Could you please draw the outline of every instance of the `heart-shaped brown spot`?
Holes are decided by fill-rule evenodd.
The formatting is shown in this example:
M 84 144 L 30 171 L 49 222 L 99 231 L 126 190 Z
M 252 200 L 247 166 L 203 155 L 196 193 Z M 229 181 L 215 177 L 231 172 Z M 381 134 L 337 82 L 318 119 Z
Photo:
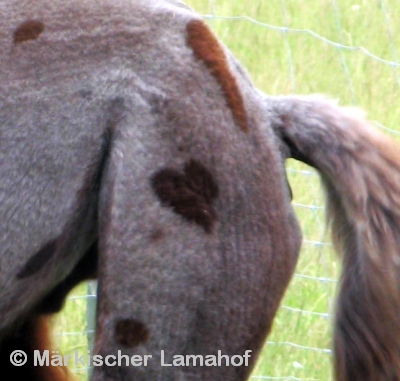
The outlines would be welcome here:
M 216 212 L 213 206 L 213 201 L 218 197 L 218 187 L 211 173 L 200 163 L 193 159 L 185 164 L 183 173 L 171 168 L 165 168 L 155 173 L 151 179 L 151 184 L 162 205 L 172 208 L 173 211 L 186 219 L 203 227 L 206 233 L 211 233 L 214 222 L 217 220 Z

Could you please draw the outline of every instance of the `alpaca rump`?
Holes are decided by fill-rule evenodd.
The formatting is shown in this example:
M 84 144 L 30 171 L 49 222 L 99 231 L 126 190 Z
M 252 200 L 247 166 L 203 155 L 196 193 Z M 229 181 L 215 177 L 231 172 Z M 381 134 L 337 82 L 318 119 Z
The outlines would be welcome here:
M 1 8 L 0 29 L 0 164 L 0 367 L 6 366 L 12 379 L 22 374 L 26 381 L 65 381 L 64 369 L 40 369 L 9 367 L 8 353 L 14 349 L 47 349 L 49 333 L 45 325 L 49 315 L 60 310 L 67 293 L 80 281 L 97 275 L 99 286 L 94 355 L 149 355 L 152 360 L 145 366 L 94 366 L 92 381 L 202 380 L 247 381 L 269 331 L 281 300 L 293 274 L 301 244 L 301 234 L 291 203 L 284 165 L 285 157 L 293 157 L 315 166 L 320 172 L 328 194 L 328 205 L 335 243 L 343 256 L 344 268 L 338 301 L 335 338 L 335 364 L 337 381 L 383 381 L 399 379 L 399 353 L 395 341 L 399 333 L 398 267 L 399 233 L 399 149 L 352 112 L 317 98 L 266 97 L 256 89 L 242 67 L 213 34 L 199 16 L 176 0 L 16 0 Z M 248 365 L 161 367 L 159 354 L 166 353 L 165 363 L 171 364 L 174 355 L 189 356 L 242 355 L 251 351 Z
M 96 273 L 95 260 L 84 261 L 97 246 L 99 287 L 94 354 L 104 358 L 109 355 L 150 355 L 153 360 L 146 366 L 95 366 L 92 377 L 93 381 L 206 380 L 243 381 L 249 377 L 294 269 L 300 245 L 300 233 L 288 195 L 281 157 L 272 128 L 266 134 L 260 127 L 268 124 L 262 99 L 241 67 L 196 13 L 173 1 L 153 0 L 17 0 L 1 7 L 0 28 L 0 179 L 0 354 L 23 344 L 25 348 L 41 347 L 33 337 L 36 331 L 46 343 L 47 331 L 35 328 L 32 319 L 58 311 L 68 291 L 85 277 Z M 175 355 L 216 356 L 219 352 L 231 358 L 251 351 L 250 365 L 162 367 L 160 353 L 166 353 L 164 362 L 170 364 Z M 49 375 L 38 374 L 28 366 L 23 378 L 28 381 L 61 381 L 47 369 Z M 18 378 L 18 369 L 10 366 L 10 378 Z M 29 332 L 21 344 L 18 332 Z M 4 354 L 0 364 L 8 364 L 9 356 Z
M 333 103 L 318 97 L 282 97 L 265 99 L 275 117 L 274 126 L 286 149 L 286 155 L 309 164 L 318 170 L 326 191 L 328 222 L 332 228 L 333 242 L 343 261 L 343 268 L 337 300 L 334 339 L 334 357 L 335 377 L 336 381 L 383 381 L 400 379 L 400 320 L 400 146 L 373 127 L 364 119 L 358 110 L 340 107 Z

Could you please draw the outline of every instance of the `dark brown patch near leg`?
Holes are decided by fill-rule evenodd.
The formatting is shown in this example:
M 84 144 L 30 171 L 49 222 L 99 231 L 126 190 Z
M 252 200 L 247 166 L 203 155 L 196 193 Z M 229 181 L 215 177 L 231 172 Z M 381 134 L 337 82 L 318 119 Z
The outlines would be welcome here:
M 29 259 L 22 269 L 17 273 L 17 278 L 21 279 L 32 275 L 41 270 L 53 256 L 57 248 L 57 240 L 53 240 L 48 242 L 48 243 Z
M 188 23 L 186 28 L 187 32 L 187 43 L 192 49 L 196 58 L 202 61 L 210 71 L 222 88 L 228 104 L 231 110 L 235 121 L 244 132 L 248 132 L 248 124 L 247 117 L 242 96 L 235 78 L 230 69 L 226 58 L 224 52 L 217 39 L 210 30 L 205 23 L 199 20 L 193 20 Z
M 116 342 L 125 347 L 134 347 L 146 342 L 149 337 L 149 332 L 147 326 L 143 323 L 137 320 L 133 319 L 122 319 L 117 322 L 115 326 L 114 337 Z
M 51 340 L 52 333 L 50 328 L 52 315 L 43 315 L 39 316 L 31 317 L 24 323 L 16 329 L 11 329 L 8 336 L 4 337 L 0 349 L 0 367 L 3 373 L 9 375 L 5 378 L 12 380 L 37 381 L 76 381 L 75 377 L 69 372 L 67 367 L 63 366 L 36 366 L 34 363 L 34 351 L 39 351 L 42 356 L 46 350 L 50 352 L 50 357 L 54 346 Z M 13 366 L 10 362 L 10 354 L 16 350 L 23 350 L 27 355 L 27 362 L 22 366 Z
M 38 38 L 40 34 L 44 31 L 45 26 L 44 26 L 43 22 L 36 20 L 27 20 L 18 26 L 18 28 L 14 31 L 13 38 L 13 43 L 16 44 L 25 42 L 30 40 L 34 40 Z
M 166 168 L 159 171 L 152 177 L 151 182 L 152 187 L 164 206 L 171 207 L 175 213 L 180 215 L 190 222 L 194 222 L 203 227 L 206 233 L 211 233 L 213 225 L 216 220 L 216 212 L 213 206 L 213 201 L 218 197 L 218 187 L 211 173 L 201 164 L 195 160 L 191 160 L 184 166 L 184 175 L 174 169 Z

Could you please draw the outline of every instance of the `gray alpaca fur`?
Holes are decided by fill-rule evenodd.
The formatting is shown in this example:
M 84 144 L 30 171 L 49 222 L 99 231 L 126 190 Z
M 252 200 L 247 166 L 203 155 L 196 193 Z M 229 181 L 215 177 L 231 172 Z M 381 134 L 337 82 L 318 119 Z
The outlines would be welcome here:
M 387 264 L 399 255 L 399 154 L 392 142 L 377 143 L 381 138 L 362 119 L 320 98 L 267 97 L 256 89 L 242 67 L 220 43 L 219 50 L 210 38 L 206 50 L 192 30 L 198 30 L 209 38 L 199 16 L 180 2 L 156 0 L 20 0 L 0 3 L 0 224 L 0 344 L 14 339 L 10 333 L 49 310 L 43 306 L 54 301 L 52 291 L 79 267 L 79 261 L 96 246 L 99 289 L 95 354 L 153 355 L 147 367 L 95 367 L 93 381 L 192 381 L 197 380 L 246 381 L 270 328 L 276 311 L 296 264 L 302 237 L 290 202 L 283 160 L 293 156 L 320 169 L 327 186 L 337 240 L 357 253 L 357 264 L 375 250 L 367 239 L 366 255 L 357 245 L 357 225 L 361 219 L 368 234 L 368 223 L 361 215 L 372 208 L 360 198 L 375 194 L 374 217 L 387 224 L 386 231 L 392 238 L 387 245 Z M 176 354 L 214 355 L 219 350 L 228 355 L 240 355 L 252 350 L 251 364 L 247 367 L 160 367 L 160 351 L 165 349 L 166 363 Z M 393 364 L 399 361 L 397 353 L 377 366 L 368 358 L 367 369 L 381 376 L 357 378 L 361 372 L 348 376 L 342 362 L 338 366 L 338 380 L 384 381 L 387 374 L 399 375 Z M 364 158 L 351 151 L 360 138 L 374 156 L 363 171 Z M 392 354 L 393 339 L 376 334 L 376 358 L 385 348 Z M 391 312 L 383 297 L 381 305 L 390 320 L 399 309 L 398 297 L 389 291 L 393 303 Z M 385 293 L 380 273 L 365 265 L 364 270 L 379 284 L 378 291 Z M 338 331 L 337 347 L 339 355 L 346 352 L 342 339 L 352 335 Z M 354 180 L 363 185 L 361 194 L 346 193 Z M 377 191 L 378 173 L 383 176 L 388 188 Z M 338 221 L 346 225 L 348 237 L 342 238 Z M 397 285 L 398 272 L 391 267 L 393 287 Z M 351 163 L 352 178 L 340 174 Z M 37 378 L 28 372 L 27 380 L 48 380 L 45 375 Z M 382 210 L 391 206 L 394 215 L 385 215 Z M 389 146 L 394 157 L 384 159 Z M 339 307 L 339 316 L 352 310 Z M 392 324 L 395 332 L 400 330 L 398 322 Z M 378 329 L 373 318 L 370 330 Z M 375 235 L 386 245 L 380 232 Z M 345 324 L 352 330 L 351 318 Z

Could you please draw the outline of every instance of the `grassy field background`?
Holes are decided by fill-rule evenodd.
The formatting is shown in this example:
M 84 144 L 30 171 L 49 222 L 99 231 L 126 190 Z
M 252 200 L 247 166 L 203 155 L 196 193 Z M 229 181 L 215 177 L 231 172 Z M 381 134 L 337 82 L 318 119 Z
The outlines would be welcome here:
M 380 127 L 398 140 L 400 133 L 400 108 L 398 104 L 400 93 L 400 74 L 398 54 L 400 50 L 400 8 L 397 0 L 378 1 L 374 0 L 325 0 L 191 0 L 187 3 L 201 13 L 214 31 L 244 65 L 259 88 L 270 94 L 299 94 L 322 93 L 339 100 L 341 104 L 360 106 L 367 111 L 369 118 L 379 123 Z M 289 177 L 294 193 L 294 205 L 304 233 L 304 244 L 297 271 L 274 323 L 273 331 L 253 373 L 253 379 L 294 380 L 310 380 L 327 381 L 332 380 L 331 363 L 331 322 L 329 314 L 333 312 L 336 282 L 341 265 L 333 255 L 329 237 L 324 228 L 324 203 L 317 174 L 305 166 L 290 160 L 288 164 Z M 75 290 L 73 299 L 69 299 L 65 311 L 57 318 L 55 325 L 60 349 L 67 353 L 76 349 L 87 350 L 86 298 L 80 297 L 88 292 L 85 284 Z M 85 369 L 79 371 L 82 381 L 86 379 L 87 373 Z

